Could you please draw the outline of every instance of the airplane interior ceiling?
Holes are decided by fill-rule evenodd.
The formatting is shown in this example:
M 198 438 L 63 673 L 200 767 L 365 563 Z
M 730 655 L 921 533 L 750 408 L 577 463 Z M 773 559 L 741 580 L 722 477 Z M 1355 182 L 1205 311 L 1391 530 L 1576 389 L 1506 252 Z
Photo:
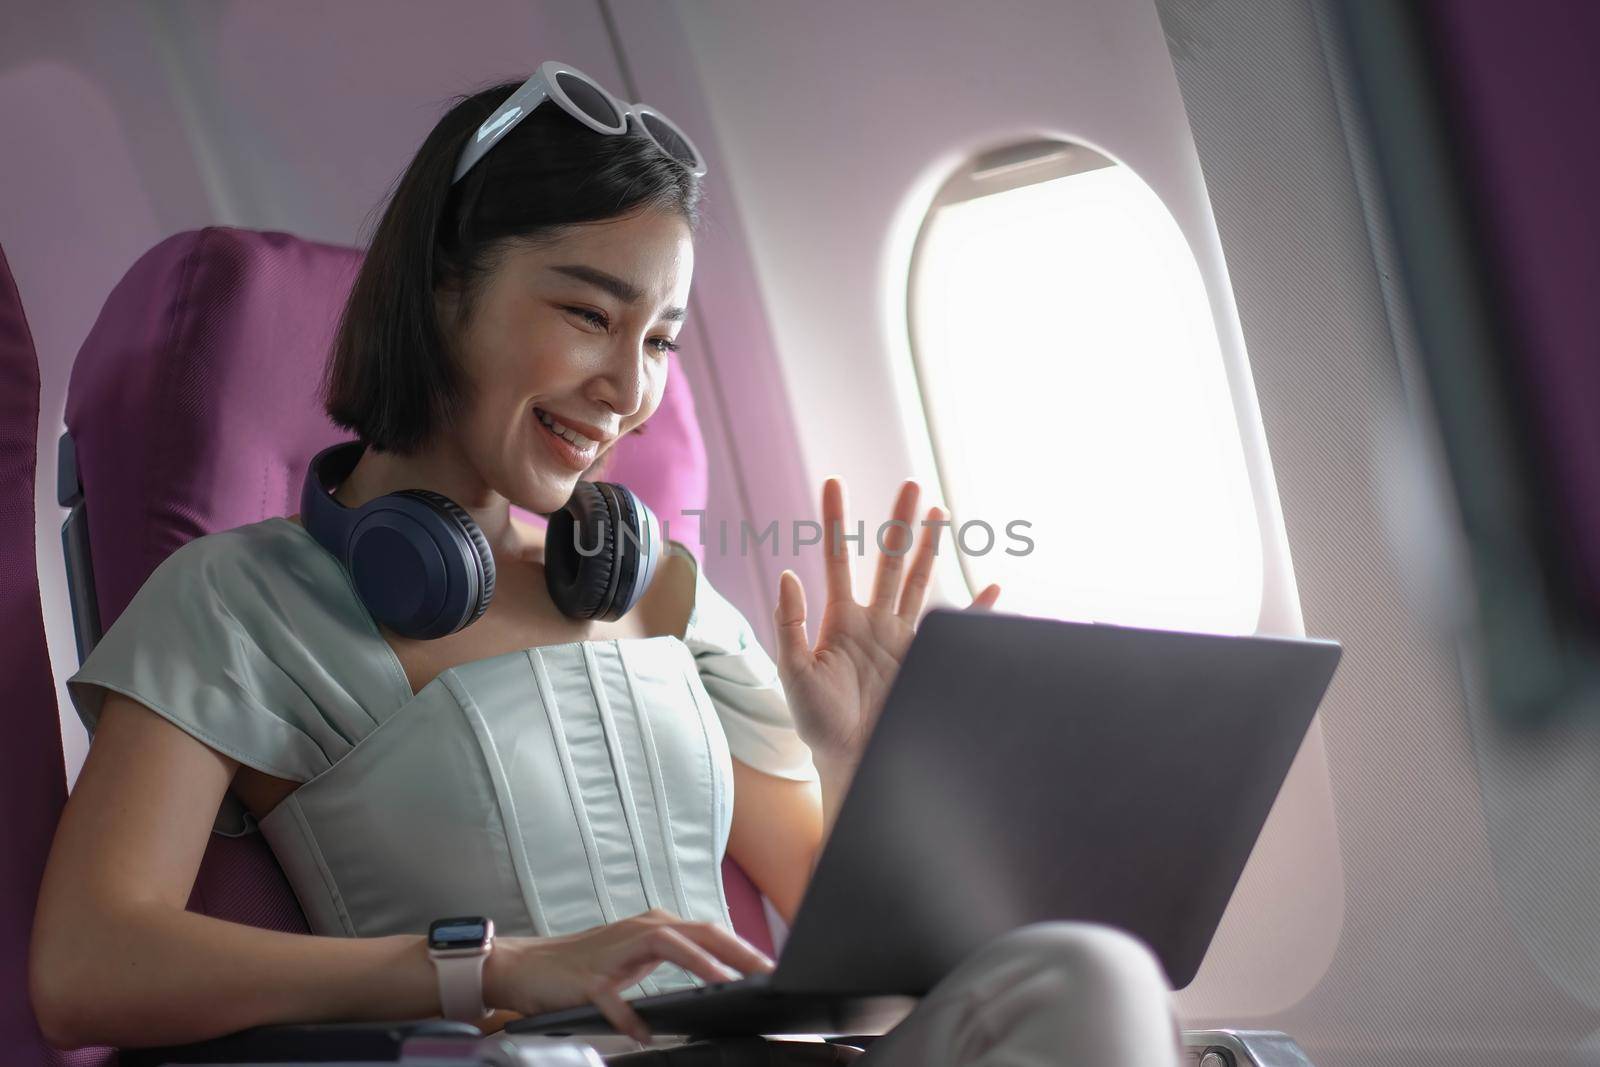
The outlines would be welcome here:
M 816 511 L 815 484 L 837 472 L 871 521 L 908 472 L 938 498 L 933 451 L 908 397 L 907 289 L 913 244 L 933 194 L 957 163 L 996 145 L 1041 136 L 1080 142 L 1131 168 L 1164 202 L 1194 253 L 1213 316 L 1261 542 L 1261 632 L 1338 638 L 1346 655 L 1195 982 L 1178 995 L 1185 1026 L 1285 1030 L 1322 1066 L 1486 1064 L 1533 1050 L 1544 1064 L 1600 1060 L 1600 923 L 1592 922 L 1599 890 L 1600 745 L 1569 731 L 1513 747 L 1476 700 L 1472 668 L 1407 572 L 1391 505 L 1406 484 L 1395 452 L 1419 406 L 1412 339 L 1375 180 L 1336 34 L 1322 0 L 1022 0 L 997 6 L 898 0 L 750 4 L 741 0 L 475 0 L 471 5 L 143 0 L 137 3 L 34 5 L 0 39 L 0 143 L 29 146 L 1 166 L 0 231 L 39 347 L 42 387 L 37 498 L 40 589 L 57 679 L 76 669 L 55 499 L 56 446 L 72 360 L 112 286 L 137 257 L 166 235 L 210 224 L 278 230 L 340 244 L 360 243 L 372 210 L 449 97 L 557 56 L 675 117 L 711 160 L 685 353 L 710 461 L 710 519 L 766 521 Z M 707 572 L 768 640 L 778 571 L 793 566 L 811 591 L 824 585 L 812 561 L 717 557 Z M 1048 402 L 1020 384 L 997 423 L 1051 416 Z M 63 688 L 59 693 L 70 778 L 87 744 Z M 939 597 L 966 603 L 964 576 L 945 560 Z M 1052 456 L 1019 455 L 1048 487 Z M 1227 788 L 1227 780 L 1197 766 L 1196 789 Z

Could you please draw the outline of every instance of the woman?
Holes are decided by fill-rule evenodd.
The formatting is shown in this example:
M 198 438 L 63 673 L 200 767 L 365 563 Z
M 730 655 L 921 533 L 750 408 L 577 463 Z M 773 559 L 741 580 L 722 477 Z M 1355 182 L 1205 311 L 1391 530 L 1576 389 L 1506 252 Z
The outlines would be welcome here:
M 622 436 L 643 426 L 658 406 L 689 293 L 701 165 L 690 144 L 644 111 L 617 134 L 592 120 L 609 101 L 573 72 L 540 107 L 556 69 L 548 63 L 525 86 L 501 85 L 459 101 L 432 130 L 393 192 L 350 296 L 323 386 L 328 414 L 366 447 L 332 496 L 351 509 L 386 493 L 423 488 L 451 499 L 474 521 L 493 560 L 496 590 L 482 618 L 441 638 L 411 638 L 373 622 L 338 559 L 292 515 L 194 539 L 161 565 L 68 686 L 95 740 L 61 822 L 42 886 L 31 961 L 31 992 L 45 1034 L 59 1046 L 181 1044 L 272 1022 L 427 1018 L 458 994 L 427 952 L 428 920 L 483 911 L 500 927 L 467 1000 L 500 1013 L 482 1024 L 593 1002 L 621 1032 L 645 1043 L 651 1035 L 623 996 L 771 970 L 772 962 L 731 931 L 718 870 L 727 851 L 789 920 L 921 611 L 937 526 L 880 556 L 869 605 L 853 601 L 840 481 L 822 488 L 828 592 L 815 647 L 806 641 L 806 597 L 792 571 L 779 578 L 776 665 L 680 544 L 673 543 L 638 606 L 613 621 L 570 617 L 555 605 L 544 581 L 544 533 L 512 520 L 509 504 L 549 515 Z M 995 1062 L 1038 1052 L 1175 1064 L 1165 987 L 1148 951 L 1108 930 L 1051 922 L 1011 933 L 968 960 L 868 1055 L 874 1064 Z M 243 831 L 237 803 L 261 826 L 308 915 L 312 937 L 244 927 L 184 910 L 209 829 Z M 919 488 L 908 481 L 893 503 L 893 519 L 915 520 Z M 971 605 L 988 609 L 1000 591 L 991 585 Z

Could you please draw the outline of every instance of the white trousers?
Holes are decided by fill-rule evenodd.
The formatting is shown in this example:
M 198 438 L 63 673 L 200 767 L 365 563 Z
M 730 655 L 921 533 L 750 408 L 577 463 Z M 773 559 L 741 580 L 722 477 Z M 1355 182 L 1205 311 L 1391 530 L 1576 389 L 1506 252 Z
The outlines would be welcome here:
M 1157 960 L 1143 943 L 1117 930 L 1100 925 L 1056 921 L 1025 926 L 994 939 L 945 976 L 900 1023 L 852 1061 L 858 1067 L 1174 1067 L 1180 1063 L 1180 1036 L 1172 1011 L 1171 990 Z M 607 1064 L 725 1064 L 729 1067 L 790 1063 L 823 1063 L 825 1049 L 797 1044 L 758 1052 L 749 1042 L 730 1042 L 719 1052 L 687 1046 L 606 1057 Z
M 1158 962 L 1143 943 L 1111 927 L 1071 922 L 1045 922 L 1022 927 L 991 941 L 940 981 L 891 1032 L 875 1040 L 855 1063 L 861 1067 L 1089 1067 L 1178 1067 L 1180 1039 L 1171 1006 L 1171 990 Z

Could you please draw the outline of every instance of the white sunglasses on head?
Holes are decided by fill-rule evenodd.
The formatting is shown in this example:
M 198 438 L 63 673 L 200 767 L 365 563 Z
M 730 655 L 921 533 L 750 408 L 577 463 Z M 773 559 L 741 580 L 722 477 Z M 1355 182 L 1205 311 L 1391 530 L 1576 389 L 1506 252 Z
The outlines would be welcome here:
M 700 177 L 707 173 L 703 158 L 688 136 L 657 110 L 642 104 L 624 105 L 586 74 L 567 64 L 551 60 L 541 63 L 533 74 L 478 129 L 458 160 L 451 183 L 459 181 L 505 134 L 543 102 L 553 100 L 562 110 L 598 133 L 615 135 L 626 132 L 630 116 L 664 153 Z

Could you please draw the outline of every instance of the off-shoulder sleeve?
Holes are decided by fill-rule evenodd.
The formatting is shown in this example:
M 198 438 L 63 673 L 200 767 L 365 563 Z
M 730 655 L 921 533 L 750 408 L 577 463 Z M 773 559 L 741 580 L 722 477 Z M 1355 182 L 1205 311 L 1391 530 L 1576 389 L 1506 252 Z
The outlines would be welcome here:
M 684 639 L 694 657 L 699 674 L 726 734 L 731 755 L 752 768 L 775 776 L 795 780 L 816 779 L 818 774 L 810 751 L 796 731 L 776 665 L 759 642 L 749 621 L 710 584 L 691 552 L 676 542 L 670 542 L 672 549 L 687 558 L 695 570 L 695 600 Z
M 108 689 L 135 699 L 208 746 L 266 774 L 303 783 L 329 765 L 327 745 L 339 739 L 316 737 L 322 718 L 303 688 L 265 652 L 258 628 L 271 615 L 241 602 L 253 578 L 241 572 L 240 558 L 225 533 L 203 536 L 186 543 L 158 566 L 66 685 L 76 710 L 91 736 L 98 723 Z M 238 809 L 228 804 L 215 826 L 221 833 L 243 832 Z

